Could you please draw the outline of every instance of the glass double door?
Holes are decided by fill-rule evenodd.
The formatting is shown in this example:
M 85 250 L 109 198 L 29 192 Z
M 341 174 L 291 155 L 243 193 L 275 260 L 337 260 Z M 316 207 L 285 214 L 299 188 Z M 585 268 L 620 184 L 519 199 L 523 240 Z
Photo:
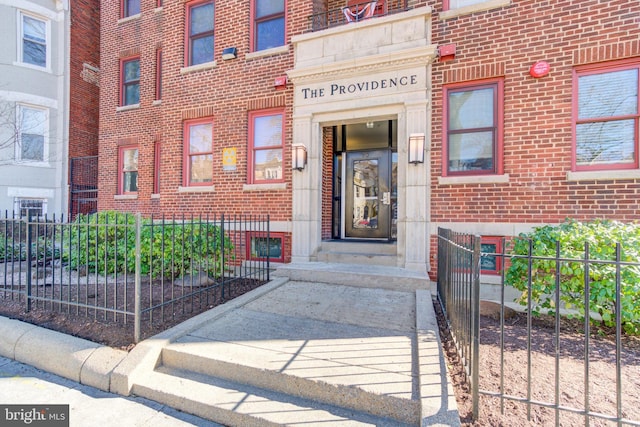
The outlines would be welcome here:
M 350 238 L 377 239 L 391 239 L 391 231 L 392 207 L 394 204 L 395 195 L 392 191 L 391 177 L 391 150 L 378 150 L 351 152 L 346 153 L 344 176 L 345 180 L 344 193 L 344 229 L 345 237 Z

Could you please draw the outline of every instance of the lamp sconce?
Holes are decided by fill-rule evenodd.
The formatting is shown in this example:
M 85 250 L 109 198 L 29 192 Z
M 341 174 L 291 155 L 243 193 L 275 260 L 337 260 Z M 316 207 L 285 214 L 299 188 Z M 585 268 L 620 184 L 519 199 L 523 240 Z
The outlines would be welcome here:
M 307 161 L 307 152 L 306 147 L 302 144 L 293 144 L 292 147 L 292 168 L 295 170 L 301 171 L 305 168 Z
M 234 59 L 237 57 L 237 51 L 236 47 L 230 47 L 223 49 L 222 54 L 221 56 L 223 60 L 227 60 Z
M 409 135 L 408 154 L 408 161 L 413 164 L 424 163 L 425 133 L 413 133 Z

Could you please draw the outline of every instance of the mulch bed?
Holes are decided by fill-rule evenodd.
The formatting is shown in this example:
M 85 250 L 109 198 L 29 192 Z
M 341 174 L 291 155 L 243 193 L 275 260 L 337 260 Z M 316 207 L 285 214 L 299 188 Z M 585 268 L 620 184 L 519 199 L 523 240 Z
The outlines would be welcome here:
M 531 400 L 553 404 L 555 400 L 556 369 L 555 322 L 554 317 L 546 316 L 532 319 L 531 336 L 531 365 L 528 364 L 527 314 L 518 313 L 504 323 L 504 353 L 500 349 L 500 321 L 482 315 L 480 325 L 479 389 L 499 393 L 501 380 L 506 394 L 526 399 L 529 387 Z M 554 409 L 533 405 L 529 407 L 524 403 L 480 394 L 478 420 L 473 420 L 471 392 L 461 361 L 439 305 L 435 303 L 444 351 L 447 358 L 450 377 L 453 385 L 463 426 L 537 426 L 556 425 L 556 413 Z M 616 415 L 616 396 L 615 331 L 594 327 L 590 336 L 589 367 L 588 371 L 589 407 L 591 411 L 612 416 Z M 560 326 L 559 367 L 559 401 L 561 406 L 585 410 L 585 340 L 583 322 L 577 320 L 563 319 Z M 623 336 L 621 358 L 622 416 L 631 420 L 640 421 L 640 340 L 636 337 Z M 585 425 L 585 416 L 565 411 L 559 411 L 559 425 Z M 589 417 L 591 426 L 608 426 L 617 424 L 595 417 Z M 505 361 L 502 371 L 500 365 L 501 357 Z M 528 366 L 531 366 L 530 383 Z

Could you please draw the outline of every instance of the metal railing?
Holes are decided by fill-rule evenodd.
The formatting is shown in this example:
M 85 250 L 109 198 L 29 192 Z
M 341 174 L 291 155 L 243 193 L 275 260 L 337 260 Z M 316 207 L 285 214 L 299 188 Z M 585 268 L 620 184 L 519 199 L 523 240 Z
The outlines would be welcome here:
M 386 0 L 376 2 L 376 9 L 374 15 L 363 19 L 364 14 L 354 14 L 349 20 L 345 14 L 344 10 L 347 6 L 336 9 L 327 10 L 315 13 L 308 17 L 308 27 L 311 32 L 319 31 L 338 26 L 360 21 L 366 19 L 373 19 L 377 17 L 385 16 L 402 12 L 409 10 L 409 0 Z M 363 2 L 349 6 L 356 12 L 361 11 L 370 5 L 372 2 L 363 1 Z
M 142 337 L 175 318 L 185 319 L 191 313 L 195 315 L 229 298 L 241 291 L 256 287 L 268 281 L 270 274 L 270 254 L 251 254 L 256 239 L 270 240 L 269 216 L 234 215 L 144 218 L 140 215 L 105 213 L 77 217 L 73 222 L 66 222 L 63 217 L 19 218 L 6 212 L 4 218 L 0 218 L 0 305 L 5 301 L 20 302 L 28 312 L 35 306 L 41 309 L 91 317 L 99 321 L 133 324 L 134 341 L 139 342 Z
M 481 237 L 438 228 L 438 267 L 437 294 L 470 384 L 473 417 L 478 420 L 480 395 L 500 399 L 501 414 L 505 414 L 505 400 L 526 405 L 527 417 L 531 421 L 531 409 L 534 405 L 554 412 L 555 426 L 560 425 L 560 414 L 567 415 L 571 414 L 583 417 L 585 425 L 589 425 L 592 418 L 622 425 L 640 426 L 640 419 L 625 418 L 623 408 L 622 342 L 623 330 L 621 317 L 623 277 L 625 273 L 640 271 L 640 262 L 622 262 L 620 242 L 615 245 L 615 259 L 607 260 L 591 257 L 589 244 L 585 243 L 583 257 L 561 257 L 561 243 L 556 243 L 555 256 L 533 256 L 533 242 L 529 242 L 528 255 L 516 255 L 507 253 L 506 239 L 502 239 L 501 248 L 494 253 L 481 253 Z M 482 257 L 502 257 L 502 265 L 507 267 L 518 260 L 526 266 L 526 304 L 523 308 L 526 316 L 526 348 L 526 358 L 522 357 L 517 363 L 526 364 L 523 375 L 527 383 L 521 395 L 509 394 L 505 387 L 505 354 L 515 349 L 505 347 L 505 279 L 505 267 L 500 274 L 499 342 L 490 344 L 499 346 L 500 355 L 499 368 L 499 385 L 496 390 L 485 390 L 480 387 L 480 363 L 484 343 L 480 337 L 480 278 Z M 608 352 L 613 354 L 615 373 L 611 373 L 612 383 L 607 392 L 613 402 L 609 407 L 611 413 L 598 412 L 592 409 L 590 358 L 602 348 L 595 348 L 591 338 L 593 317 L 599 316 L 590 309 L 592 280 L 589 272 L 597 266 L 607 266 L 615 282 L 615 290 L 610 302 L 615 313 L 614 342 Z M 568 313 L 562 309 L 561 292 L 568 292 L 561 284 L 563 266 L 582 269 L 584 276 L 583 298 L 585 314 L 581 342 L 583 348 L 582 363 L 585 369 L 582 379 L 575 378 L 575 382 L 583 382 L 580 386 L 585 397 L 582 407 L 571 406 L 562 403 L 561 364 L 563 357 L 571 357 L 561 351 L 563 343 L 561 320 Z M 537 310 L 532 303 L 536 277 L 533 272 L 541 261 L 550 265 L 554 284 L 551 297 L 553 309 L 549 314 L 553 320 L 553 333 L 551 357 L 554 365 L 547 367 L 553 371 L 553 397 L 549 400 L 540 399 L 532 389 L 535 377 L 532 369 L 534 354 L 541 351 L 532 343 L 533 312 Z

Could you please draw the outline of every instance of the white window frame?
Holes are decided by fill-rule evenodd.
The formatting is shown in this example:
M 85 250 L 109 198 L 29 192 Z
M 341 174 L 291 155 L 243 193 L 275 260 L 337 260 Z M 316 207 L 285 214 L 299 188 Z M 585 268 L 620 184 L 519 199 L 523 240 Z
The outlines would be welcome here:
M 44 71 L 51 72 L 51 52 L 52 48 L 51 43 L 51 21 L 44 17 L 18 9 L 17 14 L 17 60 L 18 64 L 22 66 Z M 45 26 L 45 45 L 46 49 L 45 58 L 45 65 L 44 67 L 24 62 L 23 54 L 24 50 L 23 44 L 24 40 L 24 17 L 29 17 L 29 18 L 44 22 Z
M 39 198 L 20 197 L 16 197 L 14 200 L 14 213 L 20 215 L 20 218 L 25 218 L 20 214 L 22 207 L 22 202 L 27 202 L 36 201 L 42 203 L 42 208 L 41 206 L 42 211 L 38 218 L 43 218 L 47 213 L 47 199 Z M 26 219 L 31 219 L 30 217 Z
M 49 119 L 49 108 L 32 105 L 17 103 L 16 106 L 16 133 L 15 158 L 17 162 L 35 164 L 47 165 L 49 157 L 49 128 L 50 124 Z M 21 125 L 22 111 L 25 109 L 39 111 L 44 114 L 43 133 L 43 159 L 41 160 L 22 159 L 22 123 Z

